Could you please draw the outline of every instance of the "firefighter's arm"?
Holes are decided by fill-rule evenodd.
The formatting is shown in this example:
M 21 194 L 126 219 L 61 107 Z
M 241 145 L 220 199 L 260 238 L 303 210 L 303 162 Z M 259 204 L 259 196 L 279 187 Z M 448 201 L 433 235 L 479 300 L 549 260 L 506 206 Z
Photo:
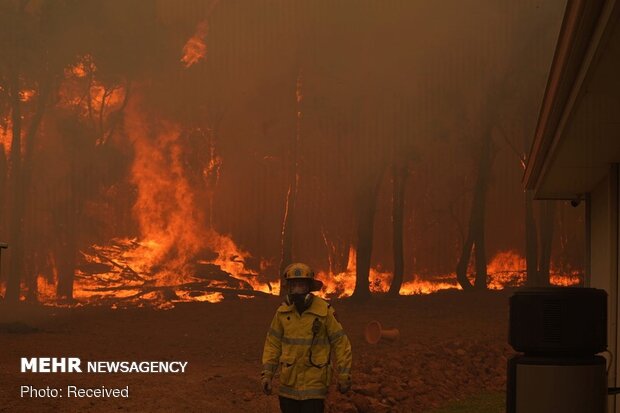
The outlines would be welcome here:
M 261 376 L 270 380 L 274 375 L 279 364 L 279 360 L 281 353 L 281 339 L 283 335 L 283 327 L 281 324 L 277 312 L 272 321 L 265 341 L 262 359 L 263 367 Z
M 326 325 L 329 341 L 336 357 L 336 370 L 339 386 L 350 386 L 351 380 L 351 374 L 352 354 L 350 341 L 346 335 L 340 322 L 336 319 L 333 307 L 329 307 L 326 321 Z

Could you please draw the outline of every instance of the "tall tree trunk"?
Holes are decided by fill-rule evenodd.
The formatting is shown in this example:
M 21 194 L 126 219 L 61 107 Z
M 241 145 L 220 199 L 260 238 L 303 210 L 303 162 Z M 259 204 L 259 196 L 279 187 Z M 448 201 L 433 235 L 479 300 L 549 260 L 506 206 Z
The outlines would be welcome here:
M 284 268 L 293 261 L 293 226 L 296 204 L 299 177 L 298 164 L 298 150 L 301 128 L 302 75 L 301 67 L 297 72 L 295 96 L 296 100 L 295 110 L 296 116 L 296 131 L 291 143 L 289 171 L 289 186 L 287 194 L 281 236 L 281 257 L 279 269 L 280 277 L 280 296 L 285 295 L 283 277 Z
M 487 263 L 485 238 L 486 222 L 486 197 L 488 190 L 488 182 L 491 171 L 490 148 L 490 133 L 489 137 L 484 145 L 482 163 L 478 178 L 479 188 L 477 188 L 475 201 L 473 206 L 477 211 L 477 215 L 475 232 L 476 236 L 475 245 L 475 266 L 476 272 L 474 288 L 483 290 L 487 288 Z
M 531 287 L 539 285 L 538 278 L 538 239 L 536 222 L 534 217 L 533 204 L 533 191 L 527 190 L 525 194 L 525 219 L 526 241 L 526 285 Z
M 220 170 L 222 163 L 221 159 L 218 153 L 218 140 L 220 127 L 223 115 L 214 116 L 209 122 L 206 134 L 209 154 L 209 161 L 206 170 L 206 174 L 203 173 L 203 178 L 205 181 L 207 200 L 208 214 L 208 223 L 209 229 L 214 229 L 214 213 L 215 191 L 216 191 L 220 176 Z
M 337 251 L 336 258 L 334 261 L 334 273 L 340 273 L 345 272 L 347 269 L 350 257 L 351 247 L 350 240 L 345 240 L 341 238 L 338 238 L 337 243 Z
M 478 289 L 486 289 L 487 281 L 487 265 L 485 247 L 485 224 L 486 198 L 488 187 L 488 182 L 491 171 L 491 134 L 489 131 L 483 139 L 481 146 L 480 159 L 477 179 L 474 190 L 467 237 L 456 269 L 457 281 L 465 291 L 474 287 Z M 467 272 L 472 252 L 475 247 L 475 265 L 476 273 L 474 286 L 470 282 L 467 276 Z
M 538 266 L 538 282 L 540 286 L 546 286 L 550 285 L 550 270 L 551 254 L 553 235 L 556 206 L 556 201 L 551 200 L 543 201 L 541 210 L 540 227 L 540 258 Z
M 339 236 L 330 237 L 325 230 L 322 230 L 322 236 L 326 247 L 328 263 L 328 271 L 332 274 L 338 274 L 346 271 L 349 257 L 350 246 L 350 241 L 346 241 L 343 237 Z
M 11 68 L 10 73 L 9 85 L 10 91 L 12 126 L 12 137 L 10 157 L 10 186 L 11 200 L 9 204 L 10 208 L 9 237 L 9 245 L 11 249 L 8 274 L 5 297 L 7 301 L 18 301 L 20 296 L 20 284 L 23 271 L 23 247 L 22 243 L 23 231 L 23 203 L 22 168 L 21 139 L 22 129 L 20 99 L 20 89 L 18 73 L 15 68 Z
M 7 194 L 9 193 L 7 185 L 7 180 L 9 168 L 8 158 L 7 160 L 6 156 L 5 149 L 4 145 L 0 145 L 0 234 L 6 234 L 7 220 L 6 214 L 7 208 Z M 4 239 L 0 241 L 1 242 L 5 242 Z M 2 237 L 3 239 L 6 235 L 3 235 Z
M 13 130 L 12 145 L 11 151 L 13 195 L 13 202 L 11 206 L 12 214 L 11 224 L 12 254 L 9 277 L 7 283 L 6 298 L 10 301 L 18 301 L 20 296 L 20 289 L 21 279 L 24 274 L 25 240 L 25 211 L 29 201 L 28 197 L 31 179 L 32 159 L 38 130 L 44 115 L 51 86 L 51 80 L 48 75 L 41 83 L 35 112 L 25 137 L 25 147 L 22 161 L 21 140 L 22 129 L 19 96 L 20 89 L 17 72 L 10 77 L 15 77 L 11 81 L 11 95 Z M 17 120 L 18 126 L 14 125 Z
M 297 186 L 295 178 L 289 185 L 286 200 L 286 202 L 281 237 L 281 257 L 279 269 L 280 276 L 282 276 L 287 265 L 292 264 L 293 236 L 292 226 L 295 207 Z M 285 295 L 282 287 L 279 295 Z M 283 285 L 283 280 L 281 280 L 281 285 Z
M 374 176 L 367 180 L 363 181 L 358 189 L 356 207 L 357 234 L 356 257 L 356 283 L 353 296 L 360 299 L 364 299 L 370 297 L 369 282 L 369 275 L 373 241 L 374 235 L 374 220 L 376 209 L 376 202 L 383 175 L 383 167 Z
M 76 237 L 76 225 L 71 224 L 71 221 L 68 221 L 61 243 L 57 249 L 56 260 L 57 265 L 58 281 L 56 293 L 58 300 L 62 302 L 71 302 L 73 298 L 74 277 L 76 266 L 76 252 L 77 248 Z
M 408 171 L 406 162 L 393 164 L 393 186 L 392 209 L 392 224 L 393 246 L 394 269 L 393 278 L 388 294 L 398 296 L 403 281 L 404 269 L 403 223 L 405 189 Z
M 484 229 L 485 225 L 483 216 L 479 235 L 477 240 L 475 244 L 475 266 L 476 272 L 474 288 L 481 290 L 485 290 L 487 287 L 487 260 L 485 246 L 485 233 Z
M 473 288 L 473 286 L 470 282 L 467 276 L 467 272 L 472 250 L 474 242 L 473 235 L 469 229 L 468 236 L 463 245 L 461 255 L 457 264 L 456 273 L 457 281 L 463 290 L 469 290 Z M 472 220 L 470 217 L 470 222 Z
M 58 279 L 56 294 L 58 300 L 62 302 L 71 302 L 73 298 L 74 277 L 76 268 L 77 236 L 81 229 L 82 215 L 82 211 L 79 190 L 80 186 L 75 157 L 81 155 L 72 150 L 69 155 L 71 164 L 67 184 L 69 187 L 67 202 L 62 211 L 59 211 L 58 217 L 59 225 L 57 229 L 60 238 L 56 248 L 56 260 Z

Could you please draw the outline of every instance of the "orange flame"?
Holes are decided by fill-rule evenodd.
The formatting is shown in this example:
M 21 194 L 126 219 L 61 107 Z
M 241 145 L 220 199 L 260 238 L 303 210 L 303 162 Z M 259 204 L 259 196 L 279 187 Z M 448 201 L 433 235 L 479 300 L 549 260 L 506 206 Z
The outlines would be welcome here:
M 52 281 L 48 281 L 48 280 L 43 274 L 39 274 L 37 278 L 37 297 L 40 302 L 51 302 L 55 300 L 57 296 L 56 291 L 57 278 L 55 276 Z
M 142 259 L 142 264 L 138 270 L 146 273 L 154 266 L 163 266 L 158 273 L 158 283 L 168 285 L 173 282 L 189 282 L 187 264 L 204 247 L 204 239 L 201 231 L 204 227 L 201 211 L 195 203 L 194 195 L 185 174 L 182 158 L 183 150 L 179 142 L 180 128 L 168 122 L 161 122 L 157 131 L 148 127 L 152 123 L 132 110 L 128 121 L 129 133 L 135 147 L 135 157 L 132 169 L 132 180 L 139 192 L 133 211 L 138 220 L 141 236 L 140 248 L 136 252 Z
M 140 228 L 140 236 L 136 238 L 116 239 L 106 246 L 93 245 L 88 251 L 81 251 L 88 270 L 77 272 L 74 297 L 88 302 L 121 299 L 125 302 L 144 303 L 149 302 L 161 308 L 169 308 L 172 302 L 191 301 L 219 302 L 224 298 L 220 291 L 209 291 L 209 288 L 223 289 L 252 290 L 269 293 L 276 292 L 266 280 L 261 280 L 258 272 L 247 268 L 246 260 L 252 256 L 248 252 L 237 246 L 229 236 L 222 235 L 206 225 L 204 214 L 197 204 L 194 192 L 190 185 L 183 160 L 185 149 L 182 144 L 180 127 L 170 122 L 149 119 L 137 109 L 138 104 L 131 104 L 126 121 L 126 128 L 134 149 L 135 157 L 131 171 L 132 181 L 137 189 L 137 199 L 132 209 Z M 197 274 L 196 265 L 212 264 L 206 269 L 213 274 Z M 216 257 L 212 260 L 201 258 L 208 251 L 216 252 Z M 221 271 L 214 270 L 216 265 Z
M 8 157 L 10 152 L 11 147 L 12 135 L 12 119 L 8 116 L 0 122 L 0 149 L 4 150 L 6 158 Z
M 207 20 L 204 20 L 197 25 L 194 35 L 186 42 L 183 48 L 183 56 L 181 61 L 185 66 L 187 68 L 195 64 L 203 58 L 205 57 L 207 50 L 205 39 L 207 35 L 209 26 Z
M 9 155 L 12 141 L 12 129 L 13 125 L 12 120 L 10 115 L 8 115 L 1 119 L 0 120 L 0 149 L 3 149 L 5 153 L 5 157 Z M 27 102 L 31 100 L 36 94 L 36 90 L 32 89 L 24 89 L 19 92 L 19 100 L 22 102 Z M 0 93 L 5 90 L 0 86 Z
M 113 113 L 121 107 L 125 99 L 127 91 L 126 87 L 119 84 L 108 84 L 98 78 L 98 70 L 93 57 L 87 54 L 79 57 L 76 63 L 68 66 L 64 69 L 65 78 L 60 87 L 59 95 L 60 99 L 58 106 L 65 108 L 75 108 L 82 117 L 89 118 L 103 128 L 108 116 Z M 102 144 L 103 136 L 97 143 Z
M 93 246 L 89 252 L 82 252 L 86 262 L 91 265 L 90 274 L 78 269 L 74 289 L 74 299 L 84 303 L 112 303 L 114 309 L 121 305 L 149 305 L 161 309 L 173 308 L 175 303 L 192 301 L 216 303 L 224 299 L 222 292 L 197 291 L 184 284 L 202 281 L 194 275 L 189 274 L 175 279 L 166 279 L 170 271 L 158 272 L 149 260 L 157 259 L 161 245 L 152 243 L 141 243 L 134 239 L 118 239 L 108 246 Z M 252 289 L 267 293 L 278 294 L 278 286 L 272 287 L 267 281 L 259 281 L 260 274 L 246 267 L 246 260 L 251 257 L 249 253 L 238 247 L 229 236 L 224 236 L 208 230 L 205 235 L 211 248 L 218 253 L 216 259 L 197 262 L 218 266 L 232 278 L 244 282 L 232 288 L 241 288 L 245 285 Z M 498 253 L 489 264 L 489 280 L 488 285 L 490 289 L 501 289 L 507 286 L 518 286 L 524 283 L 524 271 L 520 266 L 525 261 L 520 255 L 512 251 Z M 323 297 L 346 297 L 352 294 L 355 284 L 355 249 L 351 247 L 347 269 L 339 274 L 318 273 L 316 277 L 324 282 L 324 287 L 318 294 Z M 411 280 L 403 283 L 400 290 L 401 295 L 429 294 L 446 289 L 461 289 L 454 273 L 424 278 L 415 274 Z M 389 290 L 392 274 L 373 268 L 369 276 L 371 292 L 384 293 Z M 55 301 L 57 273 L 51 282 L 41 274 L 37 280 L 39 301 L 49 303 Z M 575 273 L 567 275 L 552 274 L 551 284 L 567 286 L 581 284 L 581 276 Z M 230 284 L 224 280 L 202 280 L 208 287 L 230 288 Z M 252 298 L 241 293 L 240 298 Z M 264 261 L 260 266 L 267 265 Z
M 507 287 L 524 285 L 526 279 L 525 264 L 525 258 L 513 251 L 507 251 L 496 254 L 487 267 L 488 277 L 487 288 L 499 290 Z M 344 297 L 349 296 L 354 292 L 356 268 L 355 264 L 356 258 L 356 250 L 351 246 L 349 254 L 349 260 L 345 271 L 336 274 L 322 271 L 317 274 L 317 278 L 324 282 L 324 287 L 320 294 L 327 297 Z M 403 283 L 399 292 L 402 295 L 428 294 L 445 289 L 462 289 L 456 280 L 456 273 L 442 275 L 426 276 L 415 274 L 409 277 L 411 280 Z M 392 280 L 392 273 L 384 272 L 379 268 L 371 268 L 369 273 L 370 291 L 384 293 L 388 291 Z M 581 283 L 581 275 L 576 272 L 572 274 L 561 274 L 556 272 L 550 276 L 551 285 L 564 286 L 577 285 Z
M 162 309 L 174 307 L 173 302 L 197 301 L 218 302 L 223 299 L 221 292 L 196 291 L 184 286 L 184 284 L 199 281 L 198 278 L 188 275 L 175 279 L 165 278 L 170 275 L 170 268 L 159 271 L 152 260 L 161 252 L 157 250 L 161 246 L 151 243 L 141 243 L 134 239 L 115 239 L 111 245 L 105 246 L 94 245 L 86 252 L 81 252 L 89 271 L 79 270 L 76 273 L 74 288 L 74 299 L 81 301 L 91 303 L 110 301 L 114 303 L 121 302 L 132 304 L 144 305 L 148 303 Z
M 210 238 L 210 247 L 218 253 L 218 257 L 209 262 L 218 266 L 224 271 L 230 274 L 235 278 L 247 282 L 254 290 L 279 295 L 279 284 L 272 285 L 268 282 L 258 280 L 259 274 L 255 271 L 246 268 L 246 260 L 252 256 L 249 253 L 239 248 L 229 236 L 223 236 L 213 231 Z
M 513 251 L 505 251 L 496 254 L 487 267 L 487 273 L 489 276 L 489 280 L 487 284 L 488 288 L 497 290 L 502 289 L 508 286 L 513 286 L 524 285 L 526 278 L 526 259 Z
M 30 100 L 36 95 L 36 91 L 33 89 L 26 89 L 19 92 L 19 97 L 20 101 L 25 102 L 29 101 Z
M 96 67 L 92 61 L 91 55 L 86 55 L 81 58 L 78 62 L 65 68 L 64 73 L 65 73 L 65 77 L 69 77 L 73 76 L 77 78 L 81 78 L 86 77 L 89 72 L 94 74 Z
M 224 289 L 235 289 L 244 295 L 251 290 L 278 295 L 279 285 L 271 286 L 263 272 L 271 265 L 264 259 L 260 261 L 260 271 L 247 267 L 251 254 L 236 244 L 230 236 L 220 234 L 208 225 L 205 213 L 198 203 L 186 171 L 181 127 L 173 123 L 148 117 L 139 107 L 139 102 L 132 102 L 125 117 L 125 128 L 134 149 L 135 156 L 131 171 L 131 181 L 137 189 L 137 198 L 133 208 L 139 227 L 139 235 L 135 238 L 113 239 L 107 246 L 95 245 L 82 253 L 86 267 L 77 271 L 74 288 L 74 298 L 84 302 L 113 302 L 117 307 L 122 302 L 137 305 L 154 305 L 159 308 L 171 308 L 175 302 L 192 301 L 218 302 L 223 299 Z M 488 288 L 495 289 L 521 285 L 525 282 L 525 259 L 513 251 L 497 253 L 488 266 Z M 322 271 L 316 276 L 326 285 L 319 294 L 325 297 L 343 297 L 351 295 L 355 288 L 356 250 L 351 246 L 346 270 L 338 274 Z M 443 289 L 458 288 L 455 273 L 431 276 L 411 274 L 400 288 L 400 295 L 427 294 Z M 371 291 L 377 293 L 388 292 L 393 275 L 380 267 L 370 268 L 369 281 Z M 39 276 L 37 280 L 40 300 L 50 302 L 55 296 L 55 281 L 49 282 L 50 277 Z M 550 279 L 554 285 L 575 285 L 581 281 L 578 273 L 563 275 L 556 270 Z M 197 266 L 205 270 L 204 274 L 198 274 Z M 218 166 L 223 160 L 217 157 Z

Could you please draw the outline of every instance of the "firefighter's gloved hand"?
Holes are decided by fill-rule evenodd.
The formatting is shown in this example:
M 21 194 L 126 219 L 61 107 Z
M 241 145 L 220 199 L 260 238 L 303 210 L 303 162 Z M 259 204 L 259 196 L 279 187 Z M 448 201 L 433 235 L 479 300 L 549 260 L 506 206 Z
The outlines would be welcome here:
M 263 377 L 261 380 L 261 384 L 262 390 L 264 394 L 269 395 L 272 393 L 272 385 L 271 378 Z
M 345 381 L 347 382 L 339 382 L 338 385 L 338 389 L 340 393 L 345 394 L 351 389 L 351 382 L 349 381 Z

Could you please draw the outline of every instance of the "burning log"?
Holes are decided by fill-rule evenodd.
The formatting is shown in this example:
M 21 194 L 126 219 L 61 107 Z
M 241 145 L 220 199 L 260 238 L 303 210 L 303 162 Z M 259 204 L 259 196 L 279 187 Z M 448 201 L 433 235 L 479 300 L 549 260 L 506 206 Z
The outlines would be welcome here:
M 244 255 L 236 253 L 237 249 L 228 238 L 221 237 L 220 241 L 224 243 L 232 253 L 221 257 L 219 253 L 212 257 L 208 257 L 209 251 L 204 251 L 199 254 L 202 259 L 194 256 L 194 262 L 177 258 L 175 250 L 169 250 L 162 256 L 156 248 L 158 243 L 148 242 L 141 242 L 134 239 L 114 239 L 112 243 L 106 246 L 94 245 L 87 251 L 80 251 L 83 259 L 75 276 L 78 281 L 76 299 L 91 303 L 111 303 L 114 309 L 117 303 L 143 305 L 153 305 L 159 308 L 172 308 L 176 302 L 204 301 L 215 302 L 221 301 L 226 295 L 238 298 L 245 298 L 270 295 L 271 288 L 259 288 L 266 283 L 260 281 L 257 274 L 245 268 Z
M 114 266 L 120 269 L 121 269 L 121 273 L 126 274 L 128 273 L 132 275 L 134 280 L 138 280 L 142 281 L 146 280 L 142 277 L 134 270 L 128 265 L 122 265 L 100 253 L 96 253 L 96 257 L 97 256 L 102 259 L 109 262 Z M 131 279 L 132 279 L 132 277 L 126 277 Z
M 139 293 L 131 296 L 122 297 L 126 299 L 133 299 L 151 292 L 171 290 L 173 291 L 186 290 L 197 292 L 218 292 L 223 294 L 242 295 L 268 297 L 271 295 L 261 291 L 250 289 L 236 289 L 212 286 L 210 282 L 193 282 L 171 286 L 148 286 L 144 285 L 140 286 L 124 286 L 102 287 L 87 289 L 83 290 L 89 292 L 98 293 L 124 291 L 129 291 L 139 289 Z
M 104 263 L 92 262 L 86 262 L 82 264 L 77 268 L 82 272 L 88 274 L 102 274 L 107 273 L 111 271 L 113 267 L 110 265 Z
M 238 284 L 241 288 L 246 289 L 253 290 L 252 286 L 246 281 L 232 277 L 229 273 L 221 269 L 218 265 L 211 263 L 207 263 L 198 261 L 194 266 L 194 277 L 201 279 L 213 281 L 222 281 L 226 283 L 229 283 L 233 281 Z M 251 276 L 253 274 L 244 274 L 247 276 Z

